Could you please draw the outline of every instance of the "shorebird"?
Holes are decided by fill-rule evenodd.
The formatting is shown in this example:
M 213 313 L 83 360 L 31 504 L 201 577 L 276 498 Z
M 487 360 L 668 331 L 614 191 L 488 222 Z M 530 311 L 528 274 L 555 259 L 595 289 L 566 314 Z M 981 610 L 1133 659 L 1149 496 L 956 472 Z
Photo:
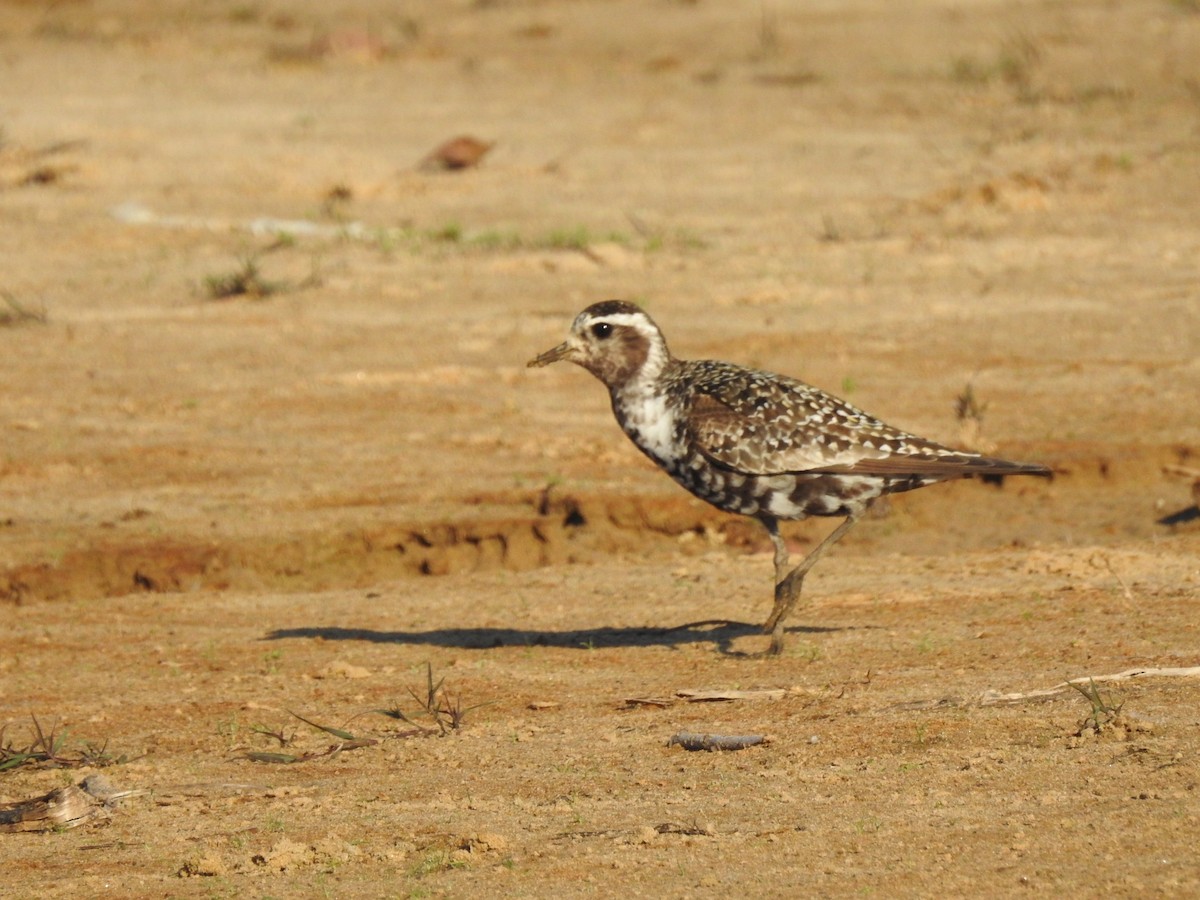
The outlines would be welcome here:
M 684 488 L 717 508 L 757 519 L 766 529 L 774 548 L 775 584 L 774 607 L 762 630 L 771 636 L 769 653 L 780 653 L 785 641 L 784 623 L 799 599 L 804 577 L 827 550 L 844 536 L 878 497 L 968 476 L 1052 475 L 1046 466 L 1008 461 L 950 448 L 890 426 L 838 398 L 793 378 L 717 360 L 686 361 L 674 358 L 658 325 L 634 303 L 614 300 L 590 305 L 575 317 L 567 340 L 528 362 L 530 368 L 565 360 L 587 369 L 607 387 L 617 422 L 636 446 Z M 846 517 L 794 570 L 778 522 L 813 516 Z

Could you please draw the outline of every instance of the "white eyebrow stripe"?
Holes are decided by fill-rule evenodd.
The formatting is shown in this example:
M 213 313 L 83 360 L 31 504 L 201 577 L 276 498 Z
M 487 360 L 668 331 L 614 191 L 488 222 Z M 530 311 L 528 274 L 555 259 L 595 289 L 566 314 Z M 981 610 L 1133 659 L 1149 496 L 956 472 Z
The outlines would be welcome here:
M 649 323 L 645 316 L 626 313 L 614 313 L 601 316 L 586 315 L 586 320 L 582 315 L 577 322 L 588 321 L 595 323 L 606 323 L 633 328 L 647 334 L 650 330 Z

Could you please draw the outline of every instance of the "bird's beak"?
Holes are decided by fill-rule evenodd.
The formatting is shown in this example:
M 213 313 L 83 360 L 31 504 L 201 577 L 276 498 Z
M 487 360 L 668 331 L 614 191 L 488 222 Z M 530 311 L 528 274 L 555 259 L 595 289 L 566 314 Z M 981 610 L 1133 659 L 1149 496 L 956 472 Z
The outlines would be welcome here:
M 543 367 L 555 362 L 565 359 L 569 359 L 573 355 L 574 351 L 568 341 L 563 343 L 549 350 L 542 353 L 527 363 L 527 367 Z

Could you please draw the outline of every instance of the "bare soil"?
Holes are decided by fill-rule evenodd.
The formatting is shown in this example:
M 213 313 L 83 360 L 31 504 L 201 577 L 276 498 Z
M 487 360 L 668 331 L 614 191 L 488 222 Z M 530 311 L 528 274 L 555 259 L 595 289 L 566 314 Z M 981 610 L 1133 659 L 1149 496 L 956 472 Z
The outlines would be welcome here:
M 0 743 L 11 756 L 53 727 L 64 768 L 28 763 L 0 771 L 0 803 L 35 798 L 100 768 L 117 788 L 139 791 L 78 829 L 0 834 L 0 895 L 29 896 L 1001 896 L 1026 893 L 1128 897 L 1200 895 L 1200 683 L 1200 516 L 1193 493 L 1200 443 L 1200 17 L 1190 2 L 796 3 L 647 0 L 9 3 L 0 4 Z M 784 655 L 767 659 L 758 625 L 770 610 L 770 546 L 754 524 L 708 510 L 656 471 L 617 431 L 600 385 L 571 366 L 527 372 L 523 362 L 559 341 L 580 307 L 615 296 L 644 302 L 681 356 L 724 358 L 801 376 L 912 432 L 1055 467 L 1056 479 L 944 485 L 901 497 L 857 529 L 812 573 Z M 495 144 L 476 166 L 445 172 L 420 163 L 460 134 Z M 678 731 L 771 738 L 738 752 L 691 752 L 667 742 Z M 801 553 L 835 523 L 810 521 L 787 531 Z M 981 416 L 955 417 L 968 385 Z

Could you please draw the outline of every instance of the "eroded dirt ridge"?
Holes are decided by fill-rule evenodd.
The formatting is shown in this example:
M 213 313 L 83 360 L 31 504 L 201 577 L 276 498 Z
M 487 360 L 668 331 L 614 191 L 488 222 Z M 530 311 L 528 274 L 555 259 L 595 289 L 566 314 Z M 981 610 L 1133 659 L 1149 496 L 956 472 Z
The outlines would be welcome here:
M 530 494 L 464 498 L 463 507 L 512 507 L 511 515 L 465 517 L 461 520 L 425 522 L 279 536 L 229 540 L 137 537 L 95 540 L 50 559 L 11 564 L 0 579 L 0 598 L 15 603 L 119 595 L 140 591 L 180 591 L 237 589 L 310 590 L 334 586 L 361 586 L 402 577 L 503 569 L 518 571 L 584 559 L 607 547 L 628 547 L 648 536 L 672 537 L 713 527 L 718 516 L 686 498 L 670 499 L 571 495 L 543 491 Z
M 134 534 L 119 540 L 106 536 L 46 558 L 11 564 L 0 577 L 0 599 L 13 603 L 121 595 L 140 591 L 161 592 L 240 589 L 315 590 L 333 587 L 360 587 L 397 578 L 502 569 L 522 571 L 549 565 L 594 560 L 599 554 L 645 546 L 646 540 L 674 540 L 685 534 L 709 537 L 733 547 L 762 549 L 763 538 L 753 521 L 720 513 L 685 495 L 634 496 L 547 490 L 478 494 L 461 499 L 464 515 L 459 519 L 335 529 L 253 539 L 189 539 L 184 535 L 168 538 Z M 1053 490 L 1063 493 L 1083 492 L 1096 498 L 1145 479 L 1187 456 L 1179 448 L 1167 447 L 1125 454 L 1120 459 L 1059 453 Z M 893 498 L 892 503 L 917 504 L 932 510 L 954 502 L 944 484 L 918 498 Z M 816 520 L 792 525 L 803 541 L 823 527 Z M 1184 510 L 1170 511 L 1184 528 L 1191 520 Z M 1050 488 L 1019 488 L 1020 492 L 1043 496 Z

